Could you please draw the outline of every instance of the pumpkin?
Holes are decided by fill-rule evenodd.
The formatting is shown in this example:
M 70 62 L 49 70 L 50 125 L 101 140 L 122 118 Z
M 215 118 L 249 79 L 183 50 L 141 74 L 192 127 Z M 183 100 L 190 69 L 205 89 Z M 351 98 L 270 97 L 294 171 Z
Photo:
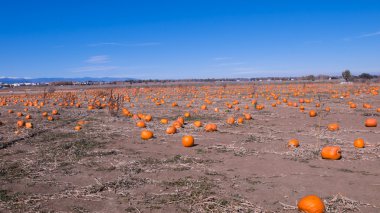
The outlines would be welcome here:
M 23 115 L 23 113 L 21 112 L 17 112 L 17 116 L 20 117 L 24 116 Z
M 177 120 L 179 122 L 183 125 L 184 124 L 184 120 L 183 117 L 178 117 Z
M 233 117 L 229 117 L 227 120 L 227 123 L 230 124 L 234 124 L 235 123 L 235 119 Z
M 288 147 L 294 147 L 294 148 L 299 146 L 299 140 L 295 139 L 290 139 L 288 142 Z
M 149 115 L 145 115 L 144 118 L 144 120 L 148 122 L 152 120 L 152 116 L 148 114 Z
M 29 128 L 33 128 L 33 124 L 30 122 L 26 122 L 25 125 L 25 127 L 31 129 Z
M 377 120 L 374 118 L 368 118 L 367 120 L 366 118 L 365 125 L 367 127 L 376 127 L 377 125 Z
M 339 124 L 337 123 L 330 123 L 332 124 L 328 124 L 328 130 L 332 131 L 336 131 L 339 130 Z
M 148 130 L 143 130 L 141 133 L 141 139 L 146 140 L 153 138 L 153 132 Z
M 14 114 L 14 111 L 10 109 L 9 111 L 8 109 L 8 113 L 12 114 L 13 112 Z
M 237 121 L 239 124 L 243 124 L 244 122 L 244 118 L 243 117 L 239 117 L 237 120 Z
M 79 125 L 84 125 L 86 122 L 87 121 L 81 120 L 80 120 L 76 123 Z
M 359 148 L 364 148 L 365 147 L 365 143 L 363 139 L 362 138 L 358 138 L 354 140 L 354 147 Z
M 17 121 L 17 126 L 19 127 L 23 127 L 25 124 L 26 123 L 22 120 L 18 120 L 20 121 Z
M 314 195 L 307 195 L 299 200 L 298 205 L 298 210 L 299 210 L 306 213 L 324 213 L 325 211 L 325 206 L 323 202 L 318 196 Z
M 309 112 L 309 116 L 312 117 L 313 117 L 317 116 L 317 112 L 314 110 L 310 110 Z
M 49 116 L 46 118 L 50 121 L 54 120 L 55 119 L 51 116 Z
M 42 115 L 44 117 L 48 116 L 48 113 L 47 112 L 43 112 Z
M 326 112 L 330 112 L 331 108 L 330 110 L 330 107 L 326 107 L 325 110 Z
M 166 131 L 167 134 L 175 134 L 177 129 L 175 128 L 177 127 L 171 126 L 167 128 Z
M 369 104 L 367 103 L 364 103 L 363 106 L 363 108 L 369 109 L 373 107 Z
M 350 105 L 350 108 L 356 108 L 358 106 L 354 103 L 350 103 L 349 107 Z
M 321 152 L 321 155 L 323 159 L 337 160 L 341 158 L 341 150 L 339 146 L 327 146 L 323 148 Z
M 164 118 L 159 121 L 163 124 L 167 124 L 168 123 L 168 119 L 166 119 Z
M 52 110 L 52 114 L 55 115 L 59 114 L 58 113 L 58 110 Z
M 193 136 L 187 135 L 186 135 L 182 137 L 182 143 L 184 147 L 190 147 L 194 146 L 194 140 Z
M 251 120 L 252 118 L 252 116 L 251 115 L 246 113 L 245 115 L 244 113 L 244 118 L 247 120 Z
M 207 132 L 210 132 L 217 131 L 217 125 L 212 123 L 209 123 L 211 124 L 207 124 L 205 127 L 205 131 Z
M 82 126 L 78 125 L 77 124 L 74 128 L 74 130 L 79 131 L 82 129 Z
M 146 125 L 144 121 L 138 121 L 136 124 L 137 127 L 144 128 L 146 127 Z
M 173 126 L 176 128 L 181 128 L 182 127 L 182 123 L 178 121 L 174 121 L 172 125 Z
M 194 121 L 194 126 L 199 127 L 203 126 L 202 125 L 202 122 L 200 121 Z
M 32 119 L 32 116 L 29 114 L 25 116 L 25 119 Z
M 189 116 L 190 118 L 190 113 L 189 112 L 185 112 L 184 115 L 184 117 L 188 118 Z

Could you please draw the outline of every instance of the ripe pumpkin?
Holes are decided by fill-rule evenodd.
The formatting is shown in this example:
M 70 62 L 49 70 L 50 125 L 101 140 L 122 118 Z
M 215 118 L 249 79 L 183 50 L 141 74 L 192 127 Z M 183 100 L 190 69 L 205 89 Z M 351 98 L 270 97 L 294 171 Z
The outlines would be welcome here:
M 182 127 L 182 123 L 178 121 L 174 121 L 172 125 L 173 126 L 176 128 L 181 128 Z
M 152 120 L 152 116 L 148 114 L 149 115 L 145 115 L 144 118 L 144 120 L 148 122 Z
M 52 110 L 52 114 L 55 115 L 59 114 L 58 113 L 58 110 Z
M 207 132 L 210 132 L 217 131 L 217 125 L 212 123 L 209 123 L 211 124 L 207 124 L 205 127 L 205 131 Z
M 354 140 L 354 146 L 357 148 L 364 148 L 365 147 L 365 143 L 363 139 L 362 138 L 358 138 Z
M 81 120 L 80 120 L 76 123 L 79 125 L 84 125 L 86 122 L 87 121 Z
M 82 128 L 82 126 L 78 125 L 77 125 L 73 128 L 77 131 L 80 131 Z
M 167 128 L 166 131 L 167 134 L 175 134 L 177 130 L 174 126 L 171 126 Z
M 251 120 L 252 118 L 252 116 L 250 114 L 246 113 L 245 115 L 244 113 L 244 118 L 247 120 Z
M 32 119 L 32 116 L 29 114 L 25 116 L 25 119 Z
M 295 148 L 299 146 L 299 140 L 295 139 L 290 139 L 288 142 L 288 147 L 294 147 Z
M 53 121 L 55 119 L 51 116 L 49 116 L 46 118 L 50 121 Z
M 313 117 L 317 116 L 317 112 L 314 110 L 310 110 L 309 112 L 309 116 L 312 117 Z
M 42 115 L 44 117 L 48 116 L 48 113 L 47 112 L 43 112 Z
M 146 140 L 153 138 L 153 132 L 148 130 L 143 130 L 141 133 L 141 139 Z
M 18 120 L 20 121 L 17 121 L 17 126 L 19 127 L 23 127 L 25 124 L 26 123 L 22 120 Z
M 166 119 L 164 118 L 159 121 L 163 124 L 167 124 L 168 123 L 168 119 Z
M 202 122 L 200 121 L 194 121 L 194 126 L 199 127 L 203 126 L 202 125 Z
M 328 124 L 328 130 L 332 131 L 336 131 L 339 130 L 339 124 L 337 123 L 330 123 L 332 124 Z
M 189 112 L 185 112 L 184 115 L 184 117 L 188 118 L 189 116 L 190 118 L 190 113 Z
M 337 160 L 341 158 L 341 150 L 339 146 L 327 146 L 323 148 L 321 152 L 321 155 L 323 159 Z
M 227 123 L 230 124 L 234 124 L 235 123 L 235 119 L 233 117 L 229 117 L 227 120 Z
M 136 124 L 137 127 L 144 128 L 146 127 L 146 125 L 144 121 L 138 121 Z
M 33 128 L 33 124 L 30 122 L 26 122 L 25 125 L 25 127 L 29 129 Z
M 193 136 L 187 135 L 185 136 L 183 136 L 182 139 L 182 143 L 184 147 L 190 147 L 194 146 L 194 140 Z
M 184 123 L 184 118 L 182 117 L 178 117 L 177 120 L 179 122 L 183 125 Z
M 365 125 L 367 127 L 376 127 L 377 125 L 377 120 L 374 118 L 368 118 L 367 120 L 366 118 Z
M 299 210 L 306 213 L 324 213 L 325 211 L 325 206 L 323 202 L 318 196 L 314 195 L 307 195 L 299 200 L 298 205 L 298 210 Z
M 239 117 L 237 120 L 237 121 L 239 124 L 243 124 L 244 122 L 244 118 L 243 117 Z

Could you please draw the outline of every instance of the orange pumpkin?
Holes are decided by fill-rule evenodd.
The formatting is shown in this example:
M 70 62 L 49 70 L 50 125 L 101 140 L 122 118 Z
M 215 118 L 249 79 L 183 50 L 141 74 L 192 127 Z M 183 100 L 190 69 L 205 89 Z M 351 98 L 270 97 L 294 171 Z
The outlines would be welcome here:
M 205 131 L 207 132 L 210 132 L 217 131 L 217 125 L 212 123 L 209 123 L 211 124 L 207 124 L 205 127 Z
M 152 116 L 148 114 L 149 115 L 145 115 L 144 118 L 144 120 L 148 122 L 152 120 Z
M 17 121 L 17 126 L 19 127 L 23 127 L 25 124 L 26 123 L 22 120 L 18 120 L 20 121 Z
M 153 138 L 153 132 L 148 130 L 143 130 L 141 133 L 141 139 L 146 140 Z
M 312 117 L 313 117 L 317 116 L 317 112 L 314 110 L 310 110 L 309 112 L 309 116 Z
M 227 120 L 227 123 L 230 124 L 234 124 L 235 123 L 235 119 L 233 117 L 229 117 Z
M 365 143 L 363 139 L 362 138 L 358 138 L 354 140 L 354 146 L 357 148 L 364 148 L 365 147 Z
M 174 126 L 171 126 L 167 128 L 166 131 L 167 134 L 175 134 L 177 130 Z
M 33 124 L 30 122 L 26 122 L 25 125 L 25 127 L 31 129 L 29 128 L 33 128 Z
M 245 115 L 244 113 L 244 118 L 247 120 L 251 120 L 252 118 L 252 116 L 251 115 L 246 113 Z
M 137 127 L 144 128 L 146 127 L 146 125 L 144 121 L 138 121 L 136 124 Z
M 183 136 L 182 139 L 182 143 L 184 147 L 190 147 L 194 146 L 194 140 L 193 136 L 187 135 L 185 136 Z
M 239 124 L 243 124 L 244 122 L 244 118 L 243 117 L 239 117 L 237 120 L 237 121 Z
M 189 116 L 190 118 L 190 113 L 189 112 L 185 112 L 184 115 L 184 117 L 188 118 Z
M 58 110 L 52 110 L 52 114 L 55 115 L 59 114 L 58 113 Z
M 200 121 L 194 121 L 194 126 L 199 127 L 203 126 L 202 125 L 202 122 Z
M 339 146 L 327 146 L 323 148 L 321 152 L 321 155 L 323 159 L 337 160 L 341 158 L 341 150 Z
M 295 139 L 290 139 L 288 142 L 288 147 L 298 147 L 299 145 L 299 140 Z
M 82 126 L 78 125 L 77 125 L 73 128 L 77 131 L 80 131 L 82 128 Z
M 167 124 L 168 123 L 168 119 L 166 119 L 164 118 L 159 121 L 163 124 Z
M 340 128 L 338 123 L 330 123 L 332 124 L 328 124 L 328 130 L 332 131 L 336 131 L 340 129 L 338 128 Z
M 366 118 L 365 125 L 367 127 L 376 127 L 377 125 L 377 120 L 374 118 L 368 118 L 367 120 Z
M 308 195 L 304 197 L 300 199 L 300 200 L 298 203 L 298 210 L 299 210 L 306 213 L 324 213 L 325 211 L 325 206 L 323 202 L 318 196 L 314 195 Z
M 182 127 L 182 123 L 178 121 L 174 121 L 172 125 L 173 126 L 176 128 L 181 128 Z

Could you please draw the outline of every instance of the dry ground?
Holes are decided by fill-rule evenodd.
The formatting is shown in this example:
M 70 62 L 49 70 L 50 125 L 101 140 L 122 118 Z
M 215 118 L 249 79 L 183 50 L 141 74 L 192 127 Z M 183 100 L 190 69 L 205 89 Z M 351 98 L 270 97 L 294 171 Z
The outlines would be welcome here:
M 314 104 L 305 105 L 307 109 L 303 114 L 298 108 L 281 105 L 274 108 L 270 106 L 271 102 L 259 97 L 258 102 L 265 104 L 265 110 L 245 109 L 238 111 L 224 109 L 224 103 L 236 99 L 241 101 L 241 107 L 251 102 L 238 96 L 225 100 L 214 100 L 208 111 L 192 111 L 204 103 L 196 102 L 191 109 L 186 108 L 186 101 L 176 100 L 180 107 L 156 106 L 148 101 L 140 101 L 131 111 L 136 112 L 140 111 L 152 114 L 153 120 L 147 124 L 148 129 L 153 130 L 156 138 L 145 141 L 140 139 L 140 130 L 131 118 L 121 116 L 111 117 L 106 109 L 89 111 L 85 108 L 59 108 L 60 120 L 50 122 L 40 116 L 40 111 L 34 107 L 29 109 L 36 127 L 32 130 L 24 129 L 16 135 L 15 115 L 6 112 L 14 106 L 0 107 L 1 121 L 5 124 L 0 127 L 0 159 L 0 212 L 290 212 L 298 212 L 294 208 L 298 199 L 309 194 L 316 194 L 325 200 L 328 212 L 380 212 L 380 127 L 366 128 L 363 123 L 366 117 L 380 118 L 375 109 L 363 109 L 360 103 L 367 102 L 376 107 L 380 107 L 380 97 L 363 94 L 346 99 L 331 99 L 323 94 L 319 97 L 332 108 L 330 113 L 321 112 L 317 118 L 310 118 L 307 113 L 308 109 L 315 109 Z M 186 111 L 191 111 L 191 117 L 185 120 L 186 125 L 173 135 L 165 135 L 166 125 L 160 124 L 160 118 L 168 118 L 171 122 Z M 328 144 L 342 146 L 343 158 L 337 161 L 323 160 L 319 154 L 320 148 Z M 243 112 L 249 112 L 254 118 L 240 125 L 228 125 L 225 121 L 229 115 L 239 116 Z M 218 132 L 208 133 L 191 125 L 194 120 L 200 120 L 206 123 L 215 122 L 218 126 Z M 187 134 L 195 136 L 196 146 L 190 148 L 183 148 L 180 137 Z M 363 149 L 356 149 L 352 146 L 354 138 L 363 137 L 371 145 Z M 286 145 L 289 138 L 299 138 L 301 145 L 298 149 L 289 149 Z M 336 132 L 326 131 L 327 123 L 339 122 L 341 129 Z M 81 131 L 74 131 L 73 127 L 80 118 L 88 121 Z M 359 104 L 357 109 L 351 109 L 346 105 L 349 99 Z M 213 107 L 219 107 L 221 112 L 217 114 L 212 111 Z M 25 107 L 20 106 L 14 111 L 21 111 Z M 55 107 L 47 106 L 50 111 Z

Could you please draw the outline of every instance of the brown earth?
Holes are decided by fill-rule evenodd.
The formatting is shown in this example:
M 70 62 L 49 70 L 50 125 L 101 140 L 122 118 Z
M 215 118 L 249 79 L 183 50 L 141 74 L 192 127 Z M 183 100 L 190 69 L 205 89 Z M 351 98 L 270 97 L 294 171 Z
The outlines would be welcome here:
M 319 109 L 312 104 L 305 104 L 306 112 L 300 112 L 299 108 L 282 104 L 275 107 L 270 106 L 271 101 L 262 98 L 257 101 L 265 105 L 264 110 L 254 110 L 248 99 L 240 98 L 241 111 L 228 110 L 223 106 L 226 101 L 232 102 L 238 96 L 225 100 L 214 100 L 208 110 L 192 110 L 200 108 L 201 102 L 195 102 L 190 110 L 185 106 L 187 101 L 176 100 L 179 107 L 157 106 L 142 98 L 138 105 L 130 111 L 150 113 L 154 119 L 147 123 L 147 128 L 154 131 L 155 138 L 145 141 L 140 139 L 141 129 L 135 126 L 135 120 L 121 115 L 111 117 L 107 109 L 89 111 L 85 108 L 60 108 L 59 120 L 50 122 L 40 116 L 41 112 L 35 108 L 28 108 L 36 126 L 33 130 L 23 129 L 16 135 L 16 115 L 6 112 L 11 108 L 22 112 L 23 106 L 0 106 L 0 120 L 5 124 L 0 127 L 2 147 L 0 151 L 0 212 L 290 212 L 297 212 L 294 207 L 300 198 L 309 194 L 316 194 L 325 201 L 327 212 L 380 212 L 380 127 L 368 128 L 364 126 L 364 120 L 369 117 L 380 119 L 375 107 L 380 107 L 380 97 L 362 94 L 358 96 L 351 96 L 349 100 L 359 104 L 357 109 L 350 109 L 347 105 L 347 99 L 332 99 L 323 95 L 319 97 L 323 104 Z M 186 111 L 190 111 L 191 117 L 185 119 L 185 126 L 173 135 L 165 135 L 166 126 L 160 123 L 160 118 L 168 118 L 170 123 Z M 342 149 L 342 159 L 333 161 L 321 159 L 319 150 L 326 145 L 339 145 Z M 243 111 L 249 113 L 254 117 L 243 124 L 227 125 L 226 120 L 228 116 L 241 116 Z M 209 133 L 192 125 L 195 120 L 218 124 L 218 131 Z M 194 135 L 196 146 L 185 149 L 180 142 L 183 135 Z M 369 145 L 363 149 L 353 148 L 353 140 L 361 136 Z M 289 149 L 286 142 L 292 138 L 300 139 L 300 148 Z M 88 121 L 81 131 L 74 131 L 73 127 L 80 118 Z M 340 123 L 340 131 L 329 132 L 326 127 L 331 122 Z M 312 118 L 307 113 L 310 108 L 320 110 L 318 117 Z M 370 103 L 375 109 L 364 109 L 360 106 L 364 102 Z M 331 113 L 321 111 L 325 105 L 331 106 Z M 220 113 L 213 112 L 214 107 L 220 107 Z M 250 109 L 243 109 L 244 104 L 250 104 Z M 55 107 L 45 106 L 49 111 Z M 299 98 L 288 98 L 295 101 Z

